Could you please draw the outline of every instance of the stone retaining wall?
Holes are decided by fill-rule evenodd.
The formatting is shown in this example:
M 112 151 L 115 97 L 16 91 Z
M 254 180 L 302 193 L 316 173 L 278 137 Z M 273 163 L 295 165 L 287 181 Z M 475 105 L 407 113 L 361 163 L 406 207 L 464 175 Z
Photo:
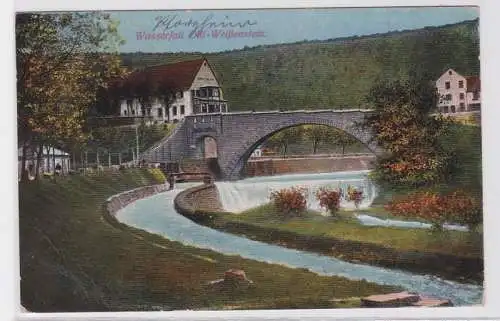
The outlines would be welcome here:
M 297 173 L 319 173 L 344 171 L 367 170 L 373 168 L 372 162 L 377 158 L 374 156 L 357 156 L 353 157 L 331 158 L 303 158 L 293 159 L 294 158 L 285 159 L 248 160 L 246 167 L 246 175 L 250 177 L 257 176 L 264 176 Z
M 174 201 L 174 205 L 177 212 L 186 217 L 198 223 L 206 223 L 214 219 L 218 213 L 224 213 L 222 205 L 219 199 L 217 188 L 214 184 L 203 184 L 205 185 L 198 186 L 184 190 L 177 195 Z
M 137 200 L 151 196 L 168 190 L 169 184 L 159 184 L 157 185 L 147 186 L 141 187 L 128 191 L 118 194 L 112 196 L 106 200 L 105 206 L 108 214 L 114 216 L 117 211 Z

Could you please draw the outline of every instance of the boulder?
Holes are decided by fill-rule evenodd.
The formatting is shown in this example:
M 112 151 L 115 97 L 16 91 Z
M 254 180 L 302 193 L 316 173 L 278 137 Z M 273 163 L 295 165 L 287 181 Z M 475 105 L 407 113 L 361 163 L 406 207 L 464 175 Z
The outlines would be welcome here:
M 238 269 L 232 269 L 225 271 L 223 279 L 215 280 L 208 283 L 208 284 L 211 289 L 224 291 L 233 290 L 243 290 L 247 289 L 254 284 L 253 281 L 249 280 L 246 276 L 245 271 Z

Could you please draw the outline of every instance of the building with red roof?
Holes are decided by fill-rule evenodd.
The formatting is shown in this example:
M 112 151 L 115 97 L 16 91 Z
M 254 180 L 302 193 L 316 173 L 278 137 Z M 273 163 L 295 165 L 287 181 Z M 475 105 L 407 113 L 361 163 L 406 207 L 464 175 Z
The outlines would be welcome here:
M 448 69 L 436 82 L 436 87 L 440 96 L 438 104 L 438 111 L 445 114 L 450 113 L 464 112 L 479 111 L 481 107 L 481 101 L 480 97 L 481 87 L 480 78 L 477 76 L 463 76 L 452 69 Z
M 154 66 L 132 72 L 124 79 L 114 84 L 123 88 L 120 101 L 120 116 L 127 117 L 149 117 L 156 121 L 169 122 L 176 122 L 188 115 L 197 114 L 208 114 L 228 112 L 228 104 L 224 99 L 220 84 L 213 69 L 206 58 L 193 60 L 185 61 L 170 64 Z M 151 92 L 151 96 L 145 100 L 144 93 Z

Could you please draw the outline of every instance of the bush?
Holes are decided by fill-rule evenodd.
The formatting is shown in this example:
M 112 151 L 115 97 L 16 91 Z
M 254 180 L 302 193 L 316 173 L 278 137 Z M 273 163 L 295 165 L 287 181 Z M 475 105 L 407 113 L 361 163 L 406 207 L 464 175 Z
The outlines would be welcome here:
M 155 181 L 159 183 L 163 183 L 166 182 L 166 178 L 163 172 L 158 168 L 148 168 L 148 172 L 154 177 Z
M 363 199 L 363 192 L 356 189 L 350 186 L 348 188 L 348 199 L 349 201 L 353 201 L 356 207 L 357 209 Z
M 273 204 L 280 213 L 286 216 L 295 216 L 301 214 L 306 208 L 306 198 L 305 194 L 306 190 L 302 188 L 293 187 L 287 189 L 287 188 L 276 191 L 271 192 L 270 199 Z
M 477 199 L 460 190 L 445 194 L 441 194 L 434 192 L 421 192 L 413 193 L 402 199 L 389 203 L 385 208 L 395 215 L 421 218 L 430 221 L 435 229 L 442 230 L 442 225 L 447 222 L 451 222 L 466 225 L 472 230 L 482 222 L 482 215 L 481 202 Z
M 320 206 L 328 211 L 332 216 L 336 214 L 340 206 L 340 191 L 338 190 L 329 190 L 326 188 L 320 188 L 316 193 L 316 198 L 319 202 Z
M 482 202 L 477 198 L 473 197 L 462 190 L 457 190 L 447 195 L 445 199 L 445 203 L 447 212 L 448 219 L 453 222 L 468 226 L 470 230 L 475 229 L 482 221 Z

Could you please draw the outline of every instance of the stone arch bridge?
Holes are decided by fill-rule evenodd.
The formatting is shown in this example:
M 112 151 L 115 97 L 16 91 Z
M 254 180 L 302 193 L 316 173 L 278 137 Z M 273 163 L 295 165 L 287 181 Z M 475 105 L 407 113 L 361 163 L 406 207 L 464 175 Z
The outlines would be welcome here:
M 148 162 L 177 162 L 184 158 L 200 158 L 199 146 L 205 137 L 213 137 L 217 144 L 217 158 L 223 179 L 230 180 L 239 179 L 243 168 L 252 151 L 273 134 L 285 128 L 307 124 L 325 125 L 341 129 L 354 137 L 367 146 L 376 156 L 384 152 L 371 139 L 373 135 L 369 130 L 360 128 L 357 124 L 363 120 L 365 116 L 373 112 L 369 110 L 313 110 L 309 111 L 294 111 L 284 112 L 280 111 L 203 114 L 186 116 L 184 120 L 178 124 L 172 134 L 159 142 L 141 155 L 140 158 Z

